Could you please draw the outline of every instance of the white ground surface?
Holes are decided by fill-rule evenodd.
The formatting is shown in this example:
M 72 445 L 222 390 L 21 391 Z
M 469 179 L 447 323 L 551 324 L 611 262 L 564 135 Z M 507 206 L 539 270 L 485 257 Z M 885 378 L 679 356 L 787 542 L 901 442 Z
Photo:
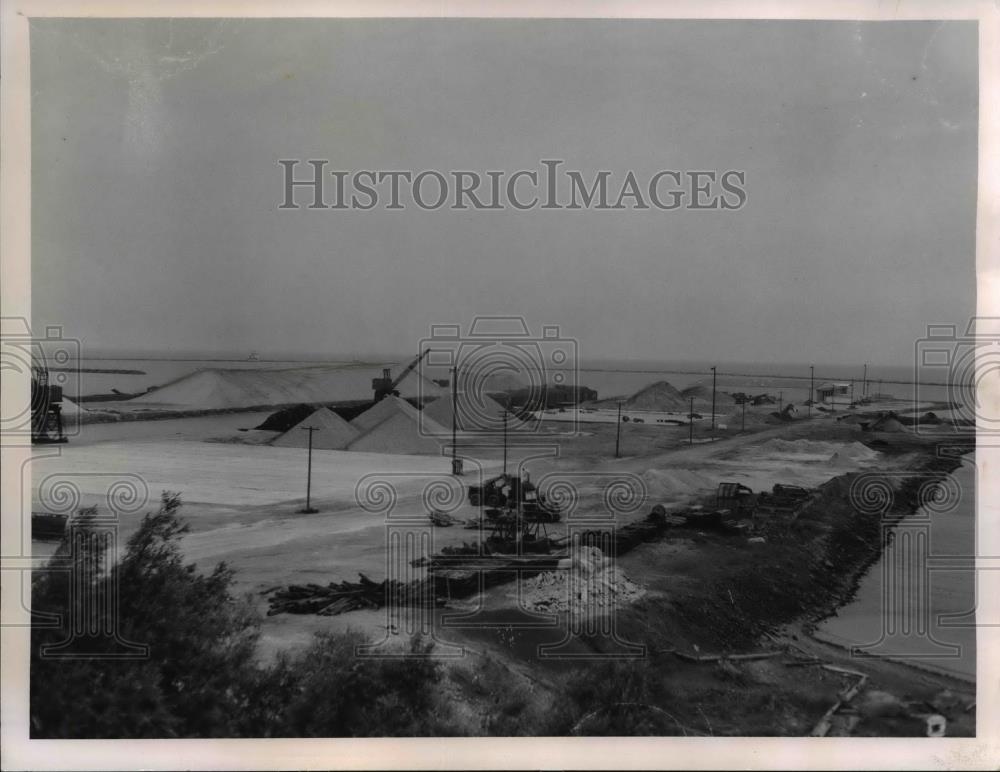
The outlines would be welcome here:
M 304 449 L 172 440 L 111 441 L 85 446 L 69 444 L 62 446 L 60 456 L 42 458 L 34 464 L 33 483 L 37 487 L 50 473 L 68 477 L 86 494 L 103 494 L 108 481 L 103 475 L 121 472 L 140 476 L 155 497 L 163 490 L 180 492 L 185 502 L 223 504 L 229 506 L 256 506 L 303 498 L 305 494 L 307 453 Z M 449 458 L 362 453 L 328 450 L 313 450 L 312 490 L 314 499 L 328 503 L 353 501 L 355 487 L 362 478 L 372 473 L 432 475 L 449 472 Z
M 192 528 L 183 543 L 184 554 L 204 571 L 223 560 L 236 570 L 237 590 L 257 592 L 279 584 L 355 579 L 360 570 L 379 580 L 386 575 L 387 522 L 383 512 L 367 511 L 357 504 L 355 490 L 360 480 L 371 474 L 391 482 L 397 493 L 396 513 L 425 524 L 428 505 L 422 496 L 429 480 L 450 481 L 464 499 L 464 485 L 478 480 L 473 463 L 466 461 L 467 476 L 459 481 L 451 477 L 449 457 L 314 450 L 312 504 L 321 512 L 309 515 L 299 513 L 305 498 L 306 450 L 206 441 L 258 425 L 267 412 L 83 426 L 83 433 L 66 445 L 40 450 L 33 466 L 33 509 L 56 511 L 40 502 L 40 486 L 62 479 L 77 487 L 81 506 L 96 505 L 107 512 L 107 486 L 120 475 L 135 474 L 147 485 L 150 500 L 122 517 L 119 544 L 123 544 L 144 513 L 153 509 L 162 490 L 179 491 L 185 504 L 181 513 Z M 651 456 L 610 459 L 605 456 L 555 458 L 545 449 L 511 447 L 508 470 L 526 455 L 533 479 L 540 484 L 551 471 L 577 485 L 582 508 L 599 507 L 604 488 L 624 471 L 643 477 L 649 498 L 619 522 L 646 516 L 653 503 L 682 503 L 694 495 L 712 492 L 721 481 L 739 481 L 759 492 L 778 482 L 814 486 L 846 470 L 830 463 L 830 456 L 853 443 L 773 442 L 794 428 L 776 425 L 775 429 L 713 443 L 700 443 Z M 334 619 L 279 615 L 265 620 L 264 633 L 272 649 L 307 639 L 307 631 L 377 623 L 381 616 L 358 613 Z M 479 538 L 477 532 L 455 527 L 433 529 L 431 550 Z M 465 501 L 452 513 L 463 520 L 475 517 L 478 512 Z M 498 472 L 502 461 L 495 456 L 483 465 L 490 476 Z M 858 468 L 878 466 L 882 459 L 854 460 Z
M 243 429 L 251 429 L 261 423 L 275 411 L 255 411 L 182 418 L 84 424 L 72 435 L 64 449 L 72 449 L 80 446 L 106 442 L 148 440 L 199 440 L 232 435 Z

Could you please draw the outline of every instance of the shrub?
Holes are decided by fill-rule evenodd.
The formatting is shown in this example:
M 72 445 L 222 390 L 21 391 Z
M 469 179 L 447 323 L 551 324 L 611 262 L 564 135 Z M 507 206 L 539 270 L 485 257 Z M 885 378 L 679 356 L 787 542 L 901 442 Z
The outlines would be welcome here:
M 32 579 L 32 607 L 38 616 L 32 630 L 30 691 L 32 738 L 343 736 L 439 734 L 447 732 L 434 705 L 434 685 L 439 676 L 437 662 L 426 657 L 397 660 L 357 659 L 353 648 L 364 640 L 358 635 L 322 635 L 301 655 L 264 668 L 254 660 L 260 619 L 247 600 L 232 596 L 233 571 L 221 563 L 206 575 L 183 561 L 179 541 L 189 528 L 179 519 L 179 497 L 164 492 L 158 512 L 147 515 L 127 543 L 119 563 L 108 568 L 108 541 L 100 537 L 93 509 L 80 511 L 48 567 Z M 117 628 L 121 640 L 96 636 L 75 640 L 77 659 L 42 656 L 43 648 L 67 641 L 77 614 L 91 613 L 102 630 L 112 629 L 111 607 L 104 605 L 91 612 L 91 600 L 106 597 L 116 583 L 118 590 Z M 124 651 L 122 640 L 149 646 L 145 659 L 113 658 Z M 430 646 L 414 638 L 412 653 L 430 654 Z M 72 588 L 69 575 L 85 577 L 84 586 Z

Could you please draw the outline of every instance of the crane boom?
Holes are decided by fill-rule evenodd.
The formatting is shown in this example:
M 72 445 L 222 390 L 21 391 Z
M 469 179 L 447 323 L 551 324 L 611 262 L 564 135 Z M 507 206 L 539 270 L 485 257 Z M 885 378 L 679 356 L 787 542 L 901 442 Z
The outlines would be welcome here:
M 394 391 L 401 381 L 412 371 L 417 367 L 420 362 L 430 351 L 429 347 L 422 352 L 401 372 L 397 378 L 393 380 L 390 386 L 390 391 Z

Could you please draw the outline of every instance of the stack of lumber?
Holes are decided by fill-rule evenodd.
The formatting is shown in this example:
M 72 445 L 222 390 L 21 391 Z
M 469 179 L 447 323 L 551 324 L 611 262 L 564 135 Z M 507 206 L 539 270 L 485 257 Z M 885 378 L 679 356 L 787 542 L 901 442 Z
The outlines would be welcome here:
M 404 584 L 396 580 L 374 582 L 363 574 L 359 574 L 360 582 L 332 582 L 325 586 L 316 584 L 293 585 L 275 590 L 269 600 L 268 616 L 280 613 L 313 614 L 330 616 L 364 608 L 378 609 L 386 605 L 401 606 L 426 606 L 435 605 L 436 599 L 433 582 L 425 579 Z

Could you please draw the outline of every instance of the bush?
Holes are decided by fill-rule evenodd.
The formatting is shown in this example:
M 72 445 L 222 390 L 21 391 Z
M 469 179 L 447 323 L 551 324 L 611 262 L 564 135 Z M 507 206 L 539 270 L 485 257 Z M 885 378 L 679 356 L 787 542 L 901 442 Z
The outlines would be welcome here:
M 283 686 L 283 712 L 270 730 L 282 736 L 414 736 L 446 733 L 435 708 L 433 685 L 439 680 L 439 665 L 436 660 L 425 657 L 432 649 L 415 637 L 410 650 L 417 658 L 395 659 L 359 658 L 355 656 L 355 647 L 365 641 L 362 636 L 350 633 L 343 635 L 319 634 L 312 646 L 291 662 L 282 661 L 274 671 Z
M 262 667 L 254 660 L 260 619 L 247 601 L 232 597 L 233 572 L 222 563 L 207 575 L 183 561 L 178 541 L 189 528 L 179 519 L 180 498 L 165 493 L 158 511 L 145 517 L 115 566 L 107 568 L 109 542 L 101 536 L 93 509 L 80 511 L 48 567 L 66 569 L 40 571 L 32 583 L 32 607 L 37 616 L 32 628 L 30 701 L 32 738 L 116 738 L 399 735 L 440 733 L 432 698 L 439 667 L 432 659 L 381 660 L 356 659 L 353 647 L 362 640 L 358 635 L 320 636 L 309 650 L 295 659 L 283 658 L 274 666 Z M 90 611 L 92 599 L 107 597 L 116 583 L 118 588 L 117 640 L 109 636 L 71 637 L 73 626 L 84 615 L 101 630 L 113 629 L 112 609 L 105 604 Z M 148 645 L 148 656 L 142 659 L 114 658 L 131 650 L 123 641 Z M 44 648 L 72 640 L 61 658 L 42 654 Z M 414 653 L 428 654 L 430 647 L 415 639 Z M 72 588 L 69 575 L 84 577 L 84 586 Z

